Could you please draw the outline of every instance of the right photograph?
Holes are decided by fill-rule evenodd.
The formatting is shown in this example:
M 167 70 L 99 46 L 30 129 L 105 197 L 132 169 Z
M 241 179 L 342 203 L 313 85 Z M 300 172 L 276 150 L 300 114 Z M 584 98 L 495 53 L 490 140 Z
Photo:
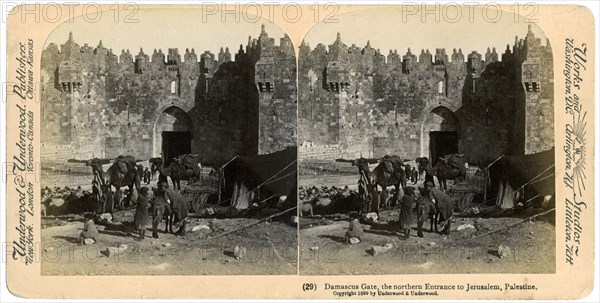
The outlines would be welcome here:
M 486 11 L 471 8 L 472 17 L 453 18 L 415 15 L 406 17 L 401 7 L 345 13 L 335 17 L 337 22 L 317 24 L 305 37 L 299 49 L 298 74 L 299 245 L 301 275 L 354 275 L 476 273 L 552 273 L 556 272 L 554 96 L 552 48 L 542 29 L 533 22 L 504 11 L 492 21 Z

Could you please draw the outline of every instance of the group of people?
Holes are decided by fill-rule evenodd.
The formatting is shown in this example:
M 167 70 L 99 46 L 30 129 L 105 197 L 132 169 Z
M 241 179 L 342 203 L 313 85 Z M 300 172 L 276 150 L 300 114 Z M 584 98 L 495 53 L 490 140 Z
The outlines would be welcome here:
M 448 212 L 451 216 L 452 209 L 446 209 L 452 206 L 452 198 L 442 191 L 434 187 L 433 183 L 427 180 L 424 184 L 422 193 L 423 197 L 431 204 L 427 206 L 435 213 L 442 212 L 446 215 L 443 217 L 448 217 Z M 416 194 L 413 187 L 406 187 L 404 190 L 404 195 L 399 202 L 400 206 L 399 219 L 399 227 L 404 233 L 405 238 L 408 240 L 414 215 L 413 210 L 416 200 Z M 424 220 L 426 218 L 419 218 L 420 220 Z
M 148 223 L 149 213 L 149 209 L 153 209 L 154 203 L 157 199 L 165 200 L 168 205 L 172 205 L 172 203 L 185 198 L 177 192 L 169 188 L 168 183 L 164 181 L 157 183 L 157 187 L 154 191 L 153 197 L 149 188 L 145 186 L 141 187 L 136 202 L 136 208 L 134 218 L 134 228 L 138 233 L 140 241 L 141 240 L 145 239 L 146 227 Z M 88 213 L 85 217 L 84 229 L 81 233 L 79 239 L 82 244 L 89 238 L 95 242 L 98 235 L 98 231 L 95 225 L 96 216 L 92 213 Z M 110 200 L 112 199 L 112 192 L 108 190 L 103 193 L 103 201 Z M 110 212 L 112 215 L 112 208 L 110 208 Z

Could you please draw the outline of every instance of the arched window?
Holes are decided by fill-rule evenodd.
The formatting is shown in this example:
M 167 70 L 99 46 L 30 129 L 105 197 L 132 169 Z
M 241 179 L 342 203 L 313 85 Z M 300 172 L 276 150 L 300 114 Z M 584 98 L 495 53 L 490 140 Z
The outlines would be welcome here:
M 439 81 L 437 84 L 437 93 L 439 94 L 443 94 L 444 92 L 444 83 L 443 81 Z

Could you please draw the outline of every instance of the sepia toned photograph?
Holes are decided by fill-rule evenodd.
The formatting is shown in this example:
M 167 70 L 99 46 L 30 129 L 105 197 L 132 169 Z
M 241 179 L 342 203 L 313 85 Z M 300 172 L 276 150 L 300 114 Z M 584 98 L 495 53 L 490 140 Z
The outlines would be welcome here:
M 299 52 L 299 102 L 298 109 L 299 147 L 300 273 L 308 275 L 367 275 L 417 273 L 551 273 L 555 271 L 554 108 L 554 79 L 552 50 L 542 28 L 509 15 L 497 23 L 471 23 L 464 19 L 454 23 L 392 22 L 403 13 L 398 9 L 360 11 L 338 16 L 339 23 L 318 23 L 305 37 Z M 368 26 L 372 20 L 388 20 L 385 27 Z
M 223 22 L 218 18 L 202 24 L 199 10 L 166 9 L 140 10 L 137 16 L 142 22 L 134 24 L 115 23 L 91 24 L 80 18 L 57 27 L 47 39 L 41 58 L 41 141 L 42 179 L 41 206 L 42 246 L 48 256 L 41 263 L 43 275 L 249 275 L 296 274 L 296 225 L 292 220 L 296 213 L 296 61 L 294 48 L 288 36 L 272 23 Z
M 597 3 L 559 5 L 529 2 L 499 3 L 409 2 L 389 4 L 318 2 L 217 3 L 213 2 L 155 4 L 116 0 L 112 3 L 2 3 L 1 44 L 6 44 L 0 75 L 6 102 L 0 102 L 6 134 L 0 153 L 5 162 L 0 196 L 5 197 L 2 270 L 6 267 L 6 287 L 0 290 L 2 301 L 71 299 L 365 300 L 588 300 L 599 293 L 593 286 L 598 271 L 595 175 L 597 80 Z

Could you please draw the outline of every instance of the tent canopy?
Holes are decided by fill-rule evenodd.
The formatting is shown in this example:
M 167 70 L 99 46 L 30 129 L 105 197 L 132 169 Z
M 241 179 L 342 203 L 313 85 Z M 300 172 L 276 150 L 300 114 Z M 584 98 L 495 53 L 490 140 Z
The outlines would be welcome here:
M 526 192 L 531 194 L 546 195 L 552 195 L 555 190 L 554 166 L 555 162 L 554 153 L 556 149 L 552 149 L 538 153 L 518 156 L 504 156 L 494 163 L 489 166 L 489 182 L 491 190 L 496 190 L 502 181 L 508 182 L 513 189 L 517 190 L 524 187 Z
M 261 194 L 266 189 L 270 194 L 280 196 L 287 196 L 291 194 L 296 184 L 296 173 L 297 167 L 296 163 L 297 155 L 297 147 L 287 147 L 289 148 L 269 154 L 253 156 L 238 156 L 230 162 L 224 168 L 224 173 L 226 192 L 231 193 L 233 185 L 236 181 L 241 180 L 248 189 L 252 190 L 260 186 Z

